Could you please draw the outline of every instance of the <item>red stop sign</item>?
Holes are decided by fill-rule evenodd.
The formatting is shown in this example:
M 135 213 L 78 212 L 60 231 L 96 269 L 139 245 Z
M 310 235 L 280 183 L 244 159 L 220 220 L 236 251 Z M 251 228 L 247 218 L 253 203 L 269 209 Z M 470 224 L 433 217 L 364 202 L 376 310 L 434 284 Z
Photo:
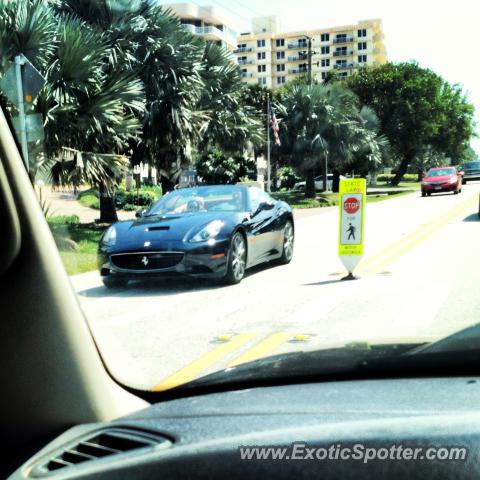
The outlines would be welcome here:
M 353 214 L 357 212 L 358 211 L 360 207 L 360 203 L 357 199 L 353 197 L 348 197 L 344 202 L 343 207 L 345 211 L 349 214 Z

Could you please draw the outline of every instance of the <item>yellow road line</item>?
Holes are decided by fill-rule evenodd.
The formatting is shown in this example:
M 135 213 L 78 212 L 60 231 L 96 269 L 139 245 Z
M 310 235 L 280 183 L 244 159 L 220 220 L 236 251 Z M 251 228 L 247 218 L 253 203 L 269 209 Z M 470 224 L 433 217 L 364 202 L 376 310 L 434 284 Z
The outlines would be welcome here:
M 236 336 L 231 340 L 218 346 L 209 352 L 172 375 L 163 380 L 162 382 L 153 387 L 152 391 L 158 392 L 170 389 L 193 380 L 211 365 L 220 360 L 229 354 L 246 343 L 256 335 L 255 333 L 244 333 Z
M 436 219 L 429 224 L 423 225 L 416 230 L 407 235 L 401 239 L 394 242 L 390 245 L 373 256 L 369 258 L 359 266 L 358 273 L 365 274 L 374 274 L 383 269 L 388 265 L 415 247 L 433 233 L 458 216 L 477 201 L 477 193 L 445 214 Z
M 276 347 L 292 337 L 292 334 L 283 332 L 279 332 L 269 336 L 265 339 L 232 361 L 228 366 L 230 367 L 238 365 L 242 363 L 250 362 L 256 360 L 265 356 Z

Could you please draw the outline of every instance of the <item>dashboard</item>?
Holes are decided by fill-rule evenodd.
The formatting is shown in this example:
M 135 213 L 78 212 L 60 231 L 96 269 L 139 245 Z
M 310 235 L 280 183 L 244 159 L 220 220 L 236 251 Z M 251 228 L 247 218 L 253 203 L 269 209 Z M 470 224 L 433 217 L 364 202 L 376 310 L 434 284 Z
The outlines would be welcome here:
M 340 381 L 254 388 L 173 399 L 152 405 L 148 408 L 112 422 L 81 425 L 71 428 L 47 445 L 13 474 L 12 479 L 44 478 L 63 479 L 229 478 L 379 478 L 473 478 L 480 474 L 478 458 L 480 442 L 480 377 Z M 433 448 L 462 447 L 466 452 L 465 458 L 428 460 L 382 459 L 325 458 L 241 459 L 240 447 L 291 447 L 298 443 L 324 451 L 330 448 L 349 448 L 356 445 L 385 450 L 393 445 L 424 449 Z

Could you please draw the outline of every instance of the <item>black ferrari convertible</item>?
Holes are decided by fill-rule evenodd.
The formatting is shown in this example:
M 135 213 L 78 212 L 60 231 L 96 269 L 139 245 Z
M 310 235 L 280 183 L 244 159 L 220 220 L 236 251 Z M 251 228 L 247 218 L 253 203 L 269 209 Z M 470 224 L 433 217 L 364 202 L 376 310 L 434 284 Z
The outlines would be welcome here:
M 181 274 L 219 279 L 228 284 L 235 284 L 242 280 L 246 269 L 264 262 L 275 260 L 281 263 L 288 263 L 292 260 L 294 241 L 294 222 L 291 208 L 286 202 L 275 200 L 260 188 L 243 185 L 223 185 L 187 188 L 173 191 L 166 194 L 148 210 L 137 212 L 137 219 L 115 223 L 105 233 L 101 240 L 99 248 L 99 265 L 104 284 L 111 288 L 123 286 L 133 279 Z

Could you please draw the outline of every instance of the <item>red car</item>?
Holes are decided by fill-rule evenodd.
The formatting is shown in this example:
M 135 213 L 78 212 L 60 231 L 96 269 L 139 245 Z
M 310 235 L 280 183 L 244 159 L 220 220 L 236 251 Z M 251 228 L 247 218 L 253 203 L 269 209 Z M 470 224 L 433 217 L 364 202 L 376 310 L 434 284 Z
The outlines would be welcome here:
M 429 196 L 433 193 L 446 192 L 453 192 L 455 195 L 462 191 L 462 172 L 458 172 L 455 167 L 439 167 L 437 168 L 431 168 L 423 178 L 421 185 L 421 192 L 423 197 Z

